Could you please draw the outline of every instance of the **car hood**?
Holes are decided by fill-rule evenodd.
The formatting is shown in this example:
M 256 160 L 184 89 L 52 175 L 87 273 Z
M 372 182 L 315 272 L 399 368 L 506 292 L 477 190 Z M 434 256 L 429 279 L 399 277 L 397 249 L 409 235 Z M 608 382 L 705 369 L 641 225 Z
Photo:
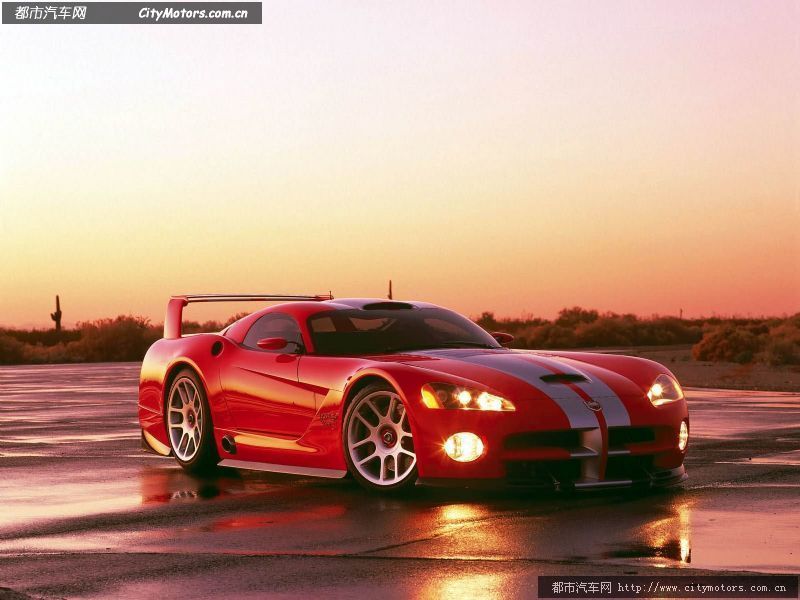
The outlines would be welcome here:
M 644 399 L 645 394 L 641 387 L 626 377 L 609 369 L 580 360 L 551 353 L 499 349 L 495 350 L 471 349 L 424 350 L 396 357 L 397 361 L 442 374 L 472 381 L 489 388 L 517 403 L 535 403 L 549 400 L 555 402 L 569 418 L 573 427 L 584 426 L 583 422 L 595 423 L 594 417 L 589 418 L 586 410 L 604 413 L 608 425 L 630 425 L 630 411 Z

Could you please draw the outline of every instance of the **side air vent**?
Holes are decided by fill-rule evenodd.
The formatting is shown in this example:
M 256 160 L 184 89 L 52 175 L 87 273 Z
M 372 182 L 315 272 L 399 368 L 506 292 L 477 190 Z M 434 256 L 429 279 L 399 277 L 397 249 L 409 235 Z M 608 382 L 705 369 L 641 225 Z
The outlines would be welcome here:
M 541 376 L 541 380 L 547 383 L 579 383 L 589 381 L 586 377 L 580 374 L 565 373 L 563 374 L 550 374 Z
M 386 301 L 388 302 L 377 302 L 364 305 L 363 308 L 365 310 L 407 310 L 415 308 L 413 305 L 408 303 L 400 302 Z

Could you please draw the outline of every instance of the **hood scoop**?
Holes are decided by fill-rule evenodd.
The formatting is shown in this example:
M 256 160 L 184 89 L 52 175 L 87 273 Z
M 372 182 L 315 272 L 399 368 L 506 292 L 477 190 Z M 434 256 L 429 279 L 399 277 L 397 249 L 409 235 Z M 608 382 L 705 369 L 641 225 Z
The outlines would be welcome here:
M 540 377 L 541 380 L 547 383 L 561 383 L 563 384 L 588 382 L 590 380 L 587 377 L 579 373 L 560 373 L 558 374 L 548 374 Z

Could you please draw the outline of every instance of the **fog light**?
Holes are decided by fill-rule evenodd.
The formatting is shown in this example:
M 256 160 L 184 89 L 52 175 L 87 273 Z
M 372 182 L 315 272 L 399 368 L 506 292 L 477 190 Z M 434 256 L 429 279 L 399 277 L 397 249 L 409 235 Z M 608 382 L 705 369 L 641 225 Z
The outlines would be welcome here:
M 473 433 L 469 432 L 459 432 L 449 437 L 444 444 L 444 449 L 447 455 L 452 459 L 458 462 L 470 462 L 475 460 L 483 454 L 484 448 L 483 443 L 479 437 Z
M 684 451 L 688 444 L 689 433 L 688 428 L 688 424 L 685 420 L 681 422 L 678 437 L 678 447 L 680 451 Z

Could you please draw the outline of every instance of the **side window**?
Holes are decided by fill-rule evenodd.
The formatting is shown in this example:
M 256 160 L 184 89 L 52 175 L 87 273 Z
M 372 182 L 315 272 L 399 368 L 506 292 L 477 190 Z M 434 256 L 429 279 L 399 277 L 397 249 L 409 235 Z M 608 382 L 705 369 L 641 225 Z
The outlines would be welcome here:
M 258 341 L 265 338 L 282 338 L 286 339 L 288 343 L 281 349 L 271 350 L 274 352 L 294 352 L 298 349 L 298 344 L 303 345 L 301 333 L 297 322 L 291 317 L 287 315 L 279 313 L 269 313 L 258 319 L 250 328 L 243 341 L 243 345 L 248 348 L 261 350 L 257 345 Z

